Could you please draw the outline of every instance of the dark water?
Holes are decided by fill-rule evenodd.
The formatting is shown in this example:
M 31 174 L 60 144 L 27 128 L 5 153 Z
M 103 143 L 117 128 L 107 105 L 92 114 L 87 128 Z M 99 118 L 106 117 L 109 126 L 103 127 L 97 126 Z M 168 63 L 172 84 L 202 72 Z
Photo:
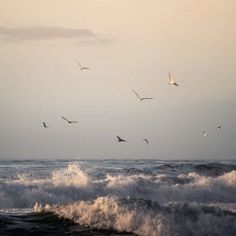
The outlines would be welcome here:
M 13 161 L 0 161 L 0 235 L 111 235 L 148 235 L 152 236 L 167 235 L 236 235 L 236 161 L 221 162 L 211 161 L 168 161 L 146 160 L 63 160 L 45 161 L 33 160 Z
M 32 235 L 52 235 L 50 236 L 69 235 L 75 236 L 79 235 L 83 236 L 96 235 L 94 236 L 111 235 L 115 236 L 118 235 L 134 235 L 131 233 L 116 233 L 115 231 L 107 230 L 100 230 L 92 229 L 88 227 L 83 227 L 78 224 L 73 223 L 73 221 L 66 219 L 60 218 L 54 214 L 50 213 L 30 213 L 23 215 L 2 215 L 0 218 L 0 235 L 12 236 L 16 236 L 25 235 L 25 236 Z

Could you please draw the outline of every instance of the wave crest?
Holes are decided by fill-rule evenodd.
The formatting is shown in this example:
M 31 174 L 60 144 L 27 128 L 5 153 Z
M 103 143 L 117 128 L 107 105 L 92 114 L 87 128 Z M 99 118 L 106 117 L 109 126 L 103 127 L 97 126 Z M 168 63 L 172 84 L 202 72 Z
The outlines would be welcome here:
M 120 232 L 131 232 L 136 234 L 145 236 L 178 235 L 184 236 L 191 235 L 232 235 L 236 230 L 236 214 L 225 211 L 223 211 L 216 207 L 209 207 L 197 204 L 192 204 L 170 203 L 162 206 L 155 202 L 149 200 L 127 199 L 119 199 L 115 197 L 100 197 L 92 201 L 82 201 L 71 204 L 58 206 L 59 205 L 48 206 L 42 211 L 52 212 L 60 217 L 68 219 L 83 226 L 90 227 L 96 229 L 114 230 Z
M 88 175 L 83 171 L 79 165 L 75 163 L 70 163 L 66 169 L 62 169 L 53 171 L 52 176 L 52 181 L 55 186 L 72 186 L 77 187 L 86 186 L 90 181 L 90 179 Z
M 170 201 L 174 202 L 183 201 L 187 202 L 212 203 L 236 203 L 236 171 L 234 170 L 217 177 L 206 176 L 200 175 L 195 172 L 173 176 L 162 174 L 155 175 L 137 174 L 133 175 L 119 174 L 108 175 L 100 179 L 90 177 L 77 163 L 71 163 L 67 167 L 52 172 L 51 177 L 41 178 L 36 178 L 26 174 L 17 175 L 17 179 L 0 180 L 0 208 L 23 208 L 32 207 L 35 201 L 42 203 L 56 204 L 60 204 L 72 202 L 80 200 L 90 200 L 99 197 L 112 195 L 120 198 L 124 198 L 128 196 L 132 198 L 140 198 L 153 200 L 163 204 Z

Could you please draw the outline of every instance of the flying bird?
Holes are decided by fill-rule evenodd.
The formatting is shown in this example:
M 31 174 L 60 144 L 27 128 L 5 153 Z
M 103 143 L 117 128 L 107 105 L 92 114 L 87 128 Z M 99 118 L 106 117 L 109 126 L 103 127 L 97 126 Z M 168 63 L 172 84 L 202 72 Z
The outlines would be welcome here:
M 89 70 L 90 68 L 82 66 L 81 65 L 78 60 L 77 62 L 78 66 L 79 64 L 80 70 Z
M 217 128 L 219 130 L 223 129 L 222 128 L 222 125 L 218 125 Z
M 148 146 L 149 142 L 147 139 L 146 139 L 141 139 L 145 141 Z
M 153 99 L 153 97 L 141 97 L 133 88 L 132 90 L 136 96 L 137 96 L 140 101 L 149 99 Z
M 170 73 L 169 74 L 169 78 L 170 80 L 169 85 L 172 85 L 179 86 L 174 80 Z
M 174 171 L 174 166 L 171 165 L 167 163 L 165 164 L 164 164 L 160 166 L 158 166 L 158 169 L 165 169 L 163 170 L 168 169 L 172 169 L 170 170 Z
M 127 174 L 131 172 L 131 169 L 135 174 L 136 172 L 140 173 L 144 173 L 142 170 L 133 168 L 129 168 L 126 173 L 127 173 Z
M 207 135 L 206 131 L 203 131 L 203 136 L 206 137 Z
M 174 171 L 174 167 L 173 166 L 169 164 L 165 164 L 165 166 L 169 168 L 173 171 Z
M 50 128 L 45 124 L 47 123 L 43 122 L 43 127 L 46 128 Z
M 61 116 L 62 119 L 66 121 L 70 124 L 74 123 L 78 123 L 78 121 L 73 121 L 69 120 L 63 116 Z
M 125 142 L 127 141 L 123 139 L 118 136 L 117 135 L 118 141 L 119 142 Z
M 133 168 L 129 168 L 126 173 L 128 173 L 132 170 L 135 171 L 135 169 Z

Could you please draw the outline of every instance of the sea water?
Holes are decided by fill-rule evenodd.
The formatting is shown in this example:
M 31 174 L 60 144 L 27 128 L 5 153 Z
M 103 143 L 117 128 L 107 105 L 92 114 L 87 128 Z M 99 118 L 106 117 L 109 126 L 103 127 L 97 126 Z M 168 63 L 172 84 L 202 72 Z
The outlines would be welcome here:
M 0 160 L 0 236 L 23 235 L 131 235 L 153 236 L 194 235 L 236 235 L 236 161 L 170 161 L 148 160 L 75 160 Z

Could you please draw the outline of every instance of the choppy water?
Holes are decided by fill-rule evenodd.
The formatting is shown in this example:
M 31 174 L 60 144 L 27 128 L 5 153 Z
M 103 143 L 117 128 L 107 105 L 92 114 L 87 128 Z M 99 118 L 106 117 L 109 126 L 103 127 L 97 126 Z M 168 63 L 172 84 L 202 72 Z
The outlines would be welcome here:
M 63 160 L 45 161 L 34 160 L 12 161 L 0 161 L 0 235 L 117 235 L 142 235 L 146 236 L 169 235 L 236 235 L 236 161 L 219 162 L 197 161 L 168 161 L 146 160 Z

